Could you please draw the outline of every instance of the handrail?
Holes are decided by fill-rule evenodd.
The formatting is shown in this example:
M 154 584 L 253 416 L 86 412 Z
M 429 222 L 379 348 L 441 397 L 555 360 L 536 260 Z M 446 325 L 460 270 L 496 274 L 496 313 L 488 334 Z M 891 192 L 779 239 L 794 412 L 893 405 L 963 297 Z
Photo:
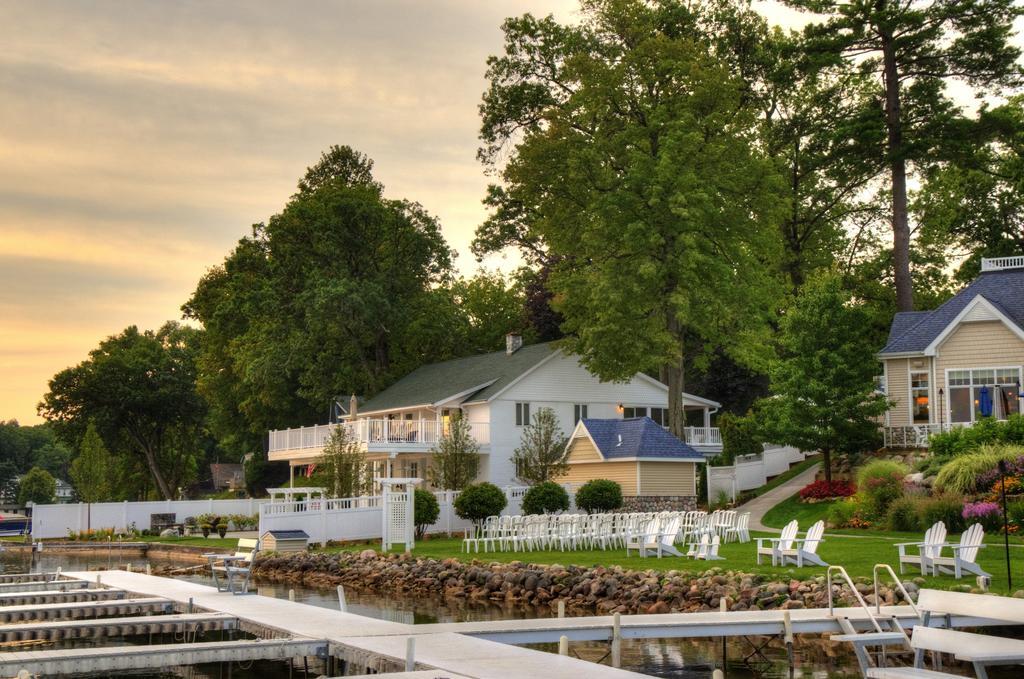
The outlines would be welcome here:
M 873 567 L 874 593 L 876 601 L 876 613 L 881 613 L 880 607 L 878 570 L 881 568 L 887 570 L 906 601 L 911 607 L 919 621 L 924 622 L 923 616 L 917 608 L 904 586 L 891 567 L 887 564 L 877 564 Z
M 834 617 L 834 606 L 832 590 L 832 574 L 833 570 L 839 571 L 864 610 L 877 632 L 882 633 L 883 631 L 866 602 L 858 591 L 844 567 L 836 565 L 830 565 L 827 569 L 826 573 L 829 605 L 829 614 Z

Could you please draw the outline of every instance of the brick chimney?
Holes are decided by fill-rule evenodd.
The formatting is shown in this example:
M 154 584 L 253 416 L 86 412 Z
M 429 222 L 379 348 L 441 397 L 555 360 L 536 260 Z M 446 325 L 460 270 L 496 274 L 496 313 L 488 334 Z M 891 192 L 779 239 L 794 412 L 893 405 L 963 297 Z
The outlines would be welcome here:
M 523 346 L 523 340 L 521 335 L 517 333 L 510 333 L 506 335 L 506 354 L 511 355 Z

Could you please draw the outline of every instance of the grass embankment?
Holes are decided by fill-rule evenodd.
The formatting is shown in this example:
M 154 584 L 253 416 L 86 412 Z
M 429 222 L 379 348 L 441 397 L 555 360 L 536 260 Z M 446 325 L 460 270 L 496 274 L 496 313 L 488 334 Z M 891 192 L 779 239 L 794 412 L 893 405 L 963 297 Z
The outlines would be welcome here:
M 732 543 L 721 545 L 720 554 L 725 560 L 710 562 L 699 562 L 679 557 L 641 558 L 635 552 L 627 557 L 624 549 L 602 550 L 463 553 L 461 539 L 445 538 L 418 542 L 413 553 L 415 557 L 441 559 L 454 558 L 464 561 L 476 559 L 487 562 L 523 561 L 528 563 L 591 566 L 620 566 L 627 569 L 702 572 L 712 567 L 758 574 L 775 579 L 804 579 L 825 574 L 825 568 L 817 566 L 793 567 L 771 567 L 770 558 L 763 558 L 761 566 L 756 564 L 756 540 L 746 544 Z M 851 576 L 871 578 L 875 563 L 888 563 L 897 571 L 897 550 L 893 543 L 900 540 L 895 534 L 862 532 L 862 537 L 845 536 L 827 537 L 817 551 L 827 563 L 844 566 Z M 993 592 L 1008 593 L 1004 552 L 995 545 L 981 550 L 978 561 L 984 569 L 993 574 Z M 925 587 L 947 589 L 960 585 L 975 585 L 974 576 L 968 576 L 958 581 L 951 576 L 925 577 Z M 1011 547 L 1012 570 L 1019 576 L 1024 569 L 1024 549 Z M 378 548 L 376 543 L 331 548 L 330 551 L 358 551 L 369 548 Z M 918 577 L 920 572 L 908 570 L 904 578 Z M 1022 577 L 1016 584 L 1018 588 L 1024 584 Z
M 820 463 L 822 457 L 819 453 L 808 457 L 788 470 L 770 480 L 769 482 L 745 495 L 752 499 L 760 496 L 783 484 L 808 469 Z

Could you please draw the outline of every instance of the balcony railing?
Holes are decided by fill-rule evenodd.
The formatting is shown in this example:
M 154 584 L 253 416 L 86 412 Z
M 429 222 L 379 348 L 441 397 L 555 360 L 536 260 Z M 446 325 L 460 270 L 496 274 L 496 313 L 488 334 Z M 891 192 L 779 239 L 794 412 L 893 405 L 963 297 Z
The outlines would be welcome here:
M 444 421 L 420 419 L 415 420 L 399 419 L 361 419 L 354 422 L 320 425 L 282 430 L 272 430 L 269 434 L 269 449 L 271 453 L 283 451 L 322 448 L 338 426 L 348 427 L 351 437 L 366 445 L 369 450 L 389 450 L 393 449 L 426 450 L 437 444 L 445 435 L 448 424 Z M 479 444 L 489 444 L 489 427 L 487 423 L 474 423 L 470 422 L 470 434 Z
M 685 432 L 686 442 L 692 445 L 721 445 L 722 441 L 720 431 L 717 427 L 686 427 Z
M 1024 256 L 1008 256 L 1010 257 L 988 258 L 983 258 L 981 264 L 981 272 L 996 271 L 1007 269 L 1020 268 L 1024 267 Z

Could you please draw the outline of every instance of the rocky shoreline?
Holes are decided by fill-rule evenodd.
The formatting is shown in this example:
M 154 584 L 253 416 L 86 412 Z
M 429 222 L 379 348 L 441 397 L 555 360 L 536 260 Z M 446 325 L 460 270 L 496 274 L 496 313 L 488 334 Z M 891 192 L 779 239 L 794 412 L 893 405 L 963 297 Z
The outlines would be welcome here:
M 675 570 L 631 570 L 618 567 L 589 567 L 527 564 L 523 562 L 493 563 L 477 560 L 466 562 L 455 559 L 436 560 L 396 554 L 385 555 L 370 549 L 361 552 L 321 553 L 301 553 L 290 555 L 269 555 L 256 559 L 253 576 L 271 581 L 327 589 L 342 585 L 357 591 L 462 599 L 472 602 L 551 607 L 564 600 L 569 614 L 658 613 L 720 610 L 722 599 L 729 611 L 828 607 L 827 588 L 824 576 L 784 581 L 715 567 L 702 572 Z M 881 587 L 879 594 L 883 605 L 902 602 L 902 595 L 891 587 Z M 859 581 L 856 586 L 870 605 L 875 601 L 871 582 Z M 837 605 L 857 605 L 854 596 L 847 590 L 837 594 Z M 903 585 L 914 598 L 921 583 L 908 579 Z

